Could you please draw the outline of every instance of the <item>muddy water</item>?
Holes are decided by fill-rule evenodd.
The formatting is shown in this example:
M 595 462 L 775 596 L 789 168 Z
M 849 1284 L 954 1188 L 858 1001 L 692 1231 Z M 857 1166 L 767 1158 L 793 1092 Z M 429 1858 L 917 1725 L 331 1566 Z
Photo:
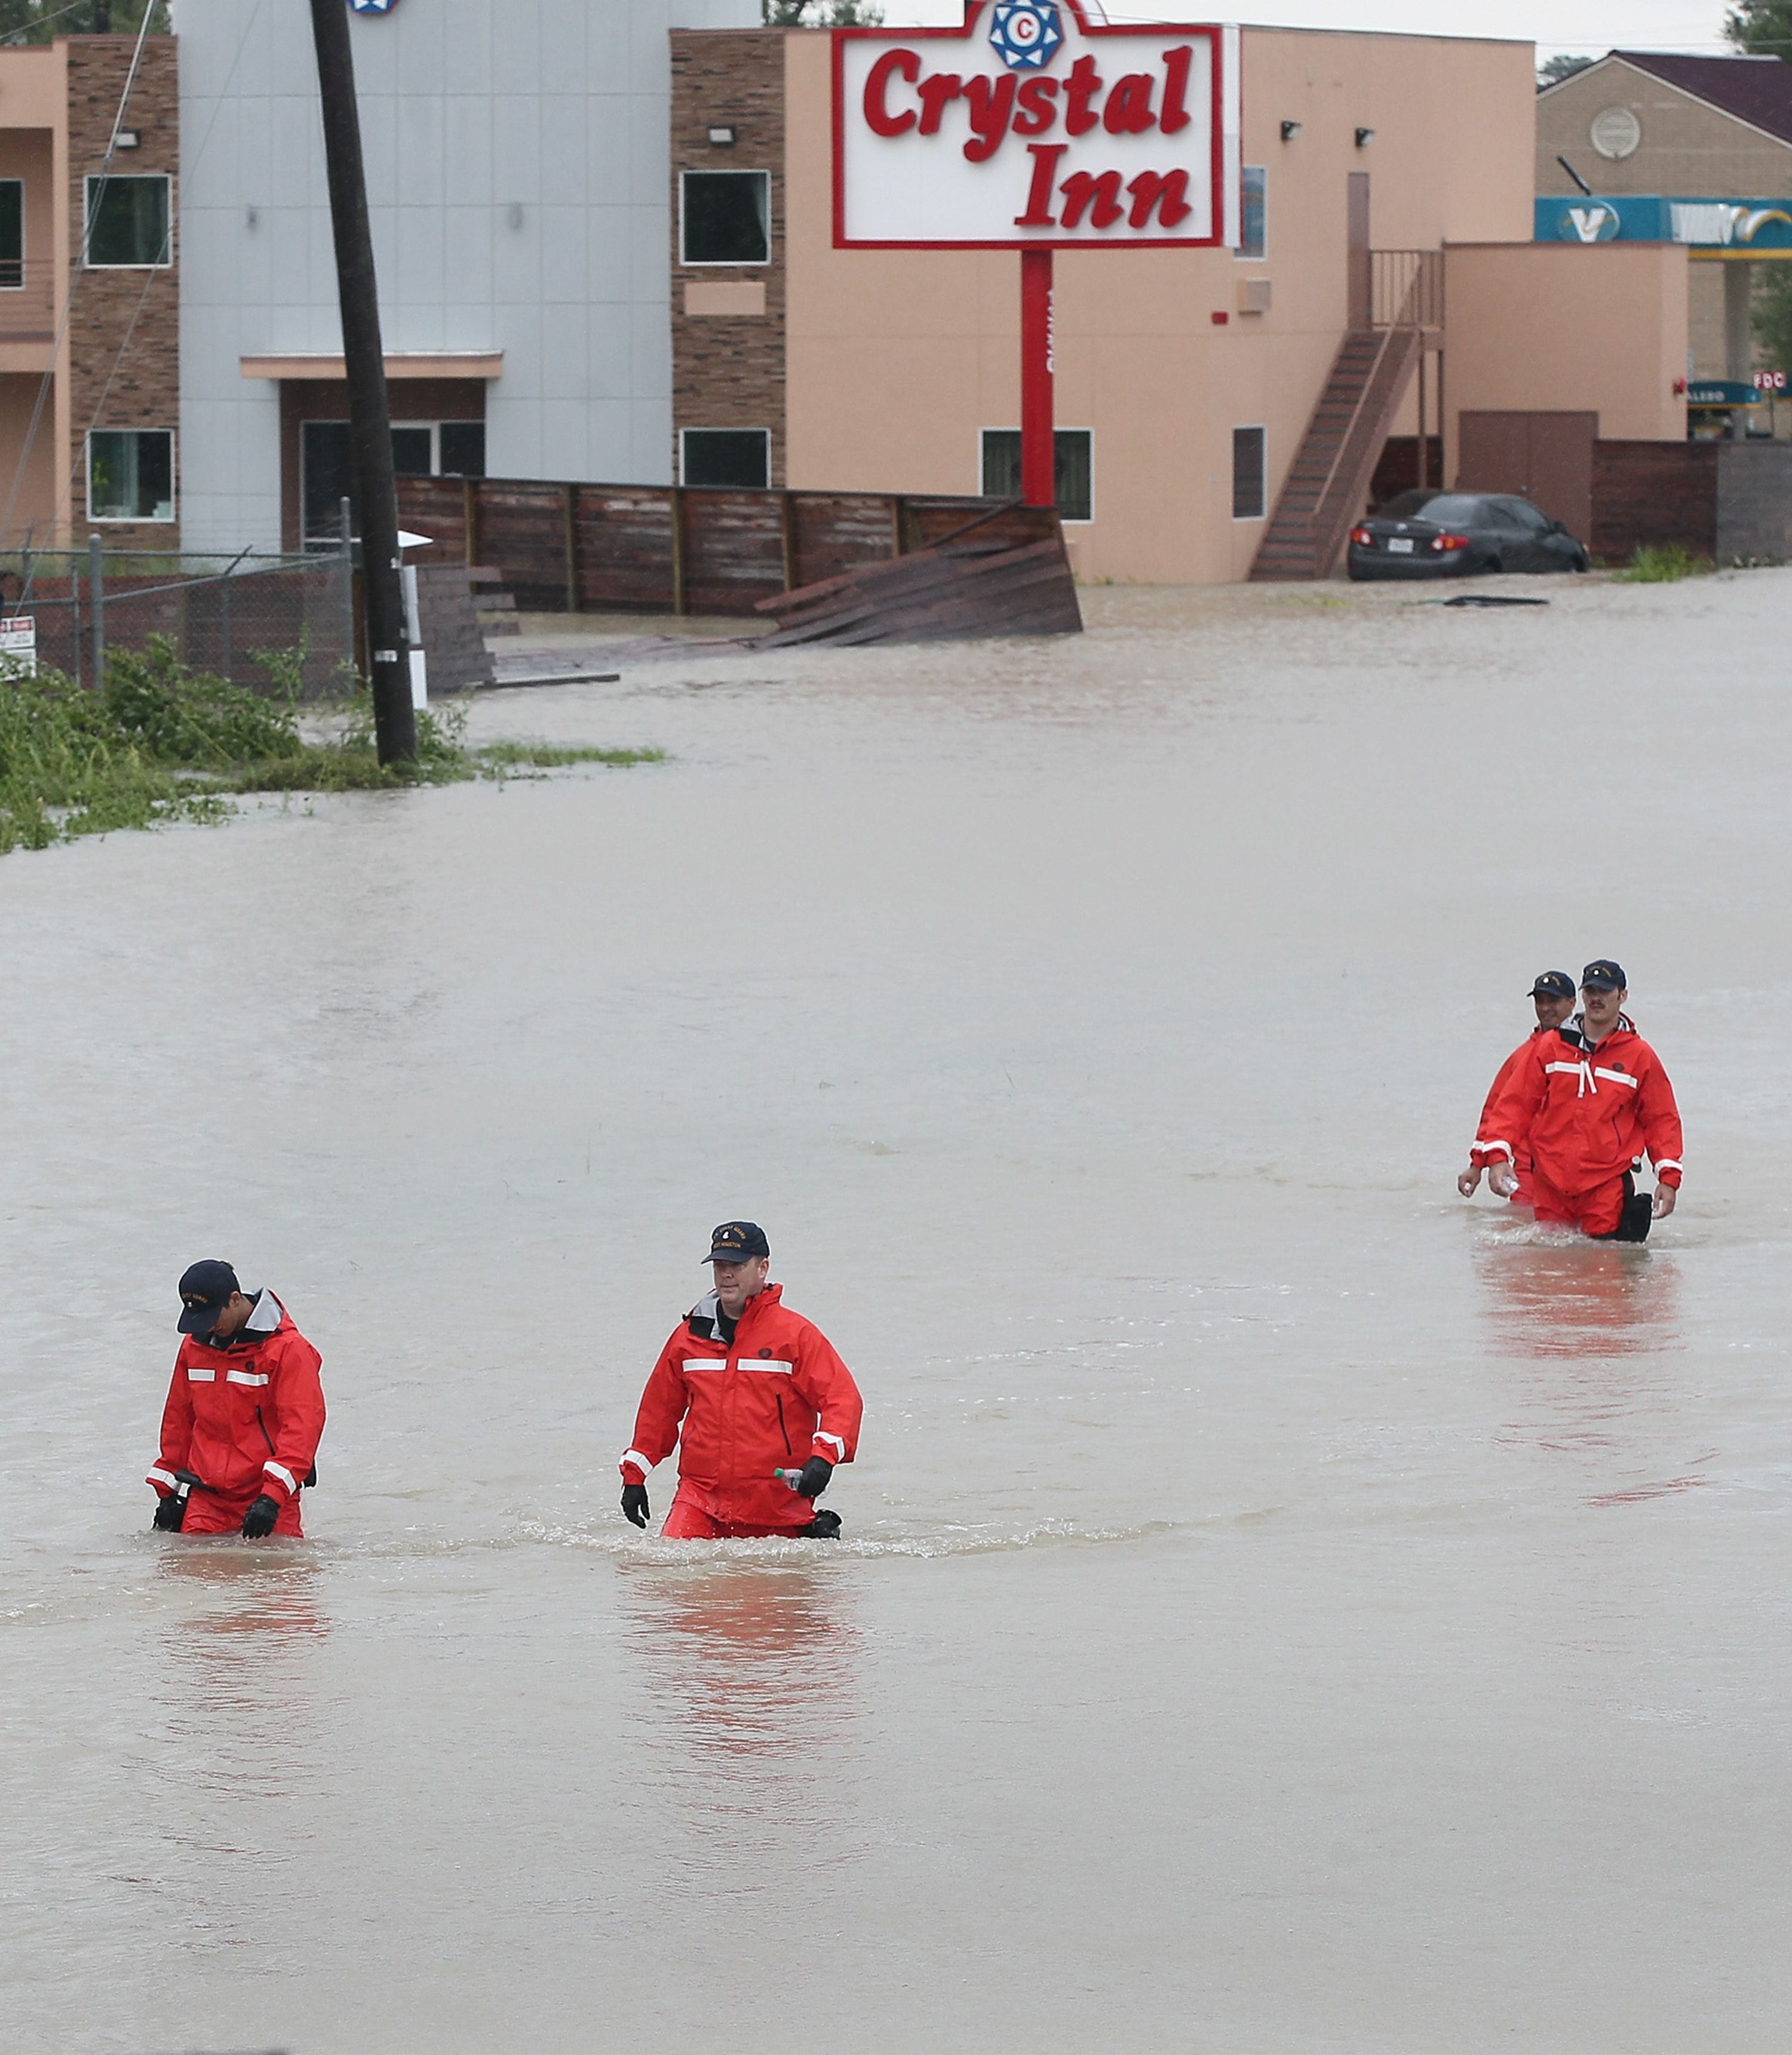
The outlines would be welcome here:
M 661 768 L 262 809 L 229 830 L 121 838 L 0 863 L 4 1191 L 0 1979 L 10 2046 L 28 2051 L 284 2046 L 310 2055 L 634 2047 L 1425 2051 L 1777 2049 L 1787 2008 L 1788 1505 L 1787 684 L 1792 574 L 1758 573 L 1675 588 L 1556 587 L 1547 610 L 1465 615 L 1387 593 L 1096 594 L 1076 644 L 662 661 L 605 685 L 482 701 L 478 728 L 669 749 Z M 670 1548 L 621 1524 L 614 1468 L 652 1354 L 696 1290 L 708 1226 L 741 1213 L 766 1222 L 786 1288 L 855 1365 L 870 1401 L 862 1461 L 835 1487 L 847 1544 Z M 1524 1028 L 1533 972 L 1615 954 L 1687 1114 L 1686 1199 L 1646 1252 L 1561 1244 L 1452 1188 L 1486 1079 Z M 143 1530 L 179 1269 L 213 1252 L 279 1290 L 323 1351 L 332 1414 L 302 1552 L 162 1543 Z

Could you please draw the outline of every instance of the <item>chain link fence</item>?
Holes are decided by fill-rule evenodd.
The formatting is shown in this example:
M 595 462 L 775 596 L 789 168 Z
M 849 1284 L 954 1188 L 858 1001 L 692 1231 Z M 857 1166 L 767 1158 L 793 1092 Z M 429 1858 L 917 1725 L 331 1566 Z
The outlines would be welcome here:
M 353 688 L 357 650 L 355 579 L 350 554 L 343 551 L 292 556 L 243 553 L 235 557 L 113 551 L 93 546 L 80 552 L 0 552 L 0 641 L 18 661 L 26 622 L 34 626 L 36 665 L 59 670 L 88 686 L 103 680 L 108 651 L 142 649 L 152 636 L 165 637 L 187 666 L 256 691 L 277 688 L 264 657 L 288 652 L 297 659 L 302 693 L 307 699 L 341 698 Z

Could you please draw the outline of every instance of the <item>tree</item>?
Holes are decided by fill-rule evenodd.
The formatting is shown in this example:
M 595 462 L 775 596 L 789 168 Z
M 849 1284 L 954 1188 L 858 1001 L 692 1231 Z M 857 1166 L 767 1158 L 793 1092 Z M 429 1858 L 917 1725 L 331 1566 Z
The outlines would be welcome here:
M 766 25 L 795 26 L 877 26 L 883 21 L 882 9 L 871 0 L 761 0 L 763 19 Z
M 46 44 L 60 37 L 91 34 L 136 34 L 142 25 L 146 5 L 152 7 L 151 34 L 171 34 L 168 0 L 0 0 L 0 44 Z
M 1792 59 L 1792 0 L 1739 0 L 1725 17 L 1725 37 L 1739 49 L 1750 53 Z
M 1537 75 L 1540 89 L 1554 85 L 1580 71 L 1589 68 L 1594 61 L 1589 57 L 1563 54 L 1557 54 L 1546 61 L 1539 69 Z
M 1778 262 L 1758 265 L 1751 312 L 1757 361 L 1767 369 L 1792 370 L 1792 279 L 1784 275 L 1790 266 Z

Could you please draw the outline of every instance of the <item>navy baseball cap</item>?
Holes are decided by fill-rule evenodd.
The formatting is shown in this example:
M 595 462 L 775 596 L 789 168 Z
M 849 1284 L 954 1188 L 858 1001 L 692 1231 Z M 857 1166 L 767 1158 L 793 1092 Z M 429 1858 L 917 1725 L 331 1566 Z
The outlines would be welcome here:
M 1547 971 L 1537 976 L 1528 995 L 1533 997 L 1546 996 L 1572 1000 L 1577 990 L 1573 980 L 1567 972 L 1561 971 Z
M 177 1327 L 180 1333 L 203 1337 L 211 1333 L 218 1316 L 233 1295 L 241 1289 L 233 1267 L 220 1260 L 203 1260 L 190 1266 L 180 1280 L 178 1289 L 184 1309 Z
M 1597 960 L 1586 965 L 1581 975 L 1581 986 L 1585 988 L 1618 990 L 1628 988 L 1627 979 L 1621 966 L 1609 960 Z
M 763 1229 L 754 1222 L 739 1221 L 722 1223 L 712 1231 L 711 1250 L 703 1261 L 708 1263 L 719 1261 L 737 1264 L 756 1258 L 769 1256 L 769 1245 Z

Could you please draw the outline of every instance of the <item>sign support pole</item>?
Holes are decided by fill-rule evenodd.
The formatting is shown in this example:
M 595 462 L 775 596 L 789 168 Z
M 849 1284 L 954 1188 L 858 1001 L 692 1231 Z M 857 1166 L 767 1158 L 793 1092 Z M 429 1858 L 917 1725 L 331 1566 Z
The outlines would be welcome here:
M 1020 252 L 1021 348 L 1021 493 L 1028 506 L 1050 507 L 1055 504 L 1055 463 L 1053 318 L 1053 252 L 1050 247 L 1024 247 Z

